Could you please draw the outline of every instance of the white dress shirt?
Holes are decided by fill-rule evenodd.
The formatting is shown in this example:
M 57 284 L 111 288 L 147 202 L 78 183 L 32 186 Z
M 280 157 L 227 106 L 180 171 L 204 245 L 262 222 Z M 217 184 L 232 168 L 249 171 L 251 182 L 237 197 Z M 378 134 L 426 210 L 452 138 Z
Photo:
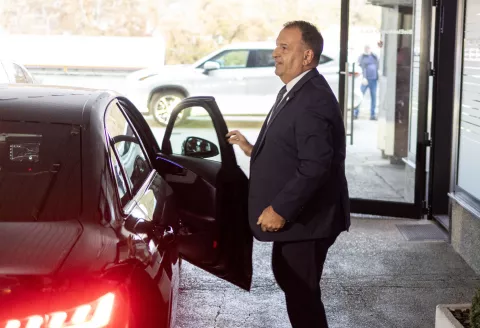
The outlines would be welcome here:
M 286 92 L 284 96 L 282 99 L 286 97 L 285 96 L 288 96 L 289 93 L 300 79 L 304 77 L 307 73 L 311 71 L 311 69 L 302 73 L 296 77 L 286 84 Z

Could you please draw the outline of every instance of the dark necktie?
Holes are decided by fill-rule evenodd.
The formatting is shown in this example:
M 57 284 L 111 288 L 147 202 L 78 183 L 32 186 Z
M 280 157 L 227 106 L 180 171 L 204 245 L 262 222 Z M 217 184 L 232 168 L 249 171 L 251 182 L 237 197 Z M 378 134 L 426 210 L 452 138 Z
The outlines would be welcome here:
M 275 102 L 271 110 L 271 112 L 268 119 L 268 124 L 269 124 L 272 118 L 277 114 L 279 106 L 278 106 L 282 100 L 287 90 L 285 85 L 280 90 L 278 94 Z

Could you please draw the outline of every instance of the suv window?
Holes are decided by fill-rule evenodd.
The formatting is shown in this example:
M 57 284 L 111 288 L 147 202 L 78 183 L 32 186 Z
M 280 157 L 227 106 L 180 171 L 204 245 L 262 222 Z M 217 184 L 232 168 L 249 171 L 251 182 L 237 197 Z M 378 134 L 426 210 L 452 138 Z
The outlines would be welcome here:
M 275 65 L 275 61 L 273 57 L 272 58 L 273 49 L 269 50 L 268 49 L 266 50 L 257 50 L 255 51 L 255 55 L 253 61 L 253 63 L 251 63 L 251 67 L 274 67 Z
M 221 68 L 225 69 L 238 68 L 246 68 L 249 54 L 249 50 L 229 50 L 221 53 L 216 56 L 210 60 L 219 63 Z
M 76 219 L 80 213 L 81 208 L 81 148 L 80 127 L 69 125 L 28 122 L 12 122 L 0 121 L 0 221 L 54 221 Z
M 146 180 L 152 170 L 151 166 L 143 149 L 138 136 L 134 133 L 134 129 L 127 120 L 115 100 L 108 107 L 106 115 L 106 128 L 116 154 L 125 173 L 127 178 L 127 182 L 133 195 L 135 195 Z M 119 194 L 122 195 L 122 191 L 118 185 L 119 190 Z M 115 167 L 116 162 L 111 165 Z

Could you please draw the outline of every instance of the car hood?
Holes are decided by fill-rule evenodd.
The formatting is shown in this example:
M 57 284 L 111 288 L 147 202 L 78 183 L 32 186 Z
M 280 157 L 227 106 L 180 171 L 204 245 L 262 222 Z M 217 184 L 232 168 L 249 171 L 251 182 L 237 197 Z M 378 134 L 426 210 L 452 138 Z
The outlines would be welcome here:
M 132 72 L 127 77 L 128 80 L 135 80 L 137 81 L 143 78 L 147 77 L 154 76 L 177 73 L 185 73 L 194 70 L 194 67 L 190 65 L 167 65 L 160 67 L 153 67 L 147 68 Z
M 195 68 L 190 65 L 174 65 L 168 66 L 169 65 L 157 68 L 148 68 L 133 72 L 127 76 L 127 80 L 128 84 L 143 84 L 147 85 L 159 81 L 172 81 L 184 79 L 187 77 L 191 77 L 196 75 Z
M 82 232 L 82 227 L 79 222 L 73 221 L 51 222 L 0 222 L 0 276 L 5 275 L 48 275 L 52 274 L 59 269 L 78 239 Z

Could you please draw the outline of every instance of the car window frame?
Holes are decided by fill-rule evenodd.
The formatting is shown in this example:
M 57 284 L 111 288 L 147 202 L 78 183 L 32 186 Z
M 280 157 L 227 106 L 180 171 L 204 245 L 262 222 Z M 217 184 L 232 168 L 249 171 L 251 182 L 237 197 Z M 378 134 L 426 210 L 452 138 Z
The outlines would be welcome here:
M 218 136 L 216 132 L 215 124 L 214 120 L 208 110 L 204 105 L 201 105 L 196 108 L 202 108 L 210 119 L 211 125 L 209 128 L 213 129 L 215 140 L 207 139 L 202 136 L 194 135 L 190 135 L 190 137 L 194 137 L 206 140 L 216 146 L 218 150 L 218 155 L 212 157 L 213 158 L 207 157 L 208 158 L 197 157 L 200 159 L 212 162 L 222 163 L 222 150 L 220 144 L 221 144 Z M 169 144 L 170 155 L 178 156 L 193 157 L 191 156 L 185 155 L 181 153 L 174 152 L 172 144 L 170 137 Z M 171 129 L 173 135 L 176 128 L 182 129 L 182 126 L 174 125 Z M 180 113 L 185 110 L 188 110 L 188 108 L 184 108 L 177 113 Z M 184 142 L 186 140 L 182 140 L 182 147 Z M 212 159 L 218 157 L 218 159 Z
M 129 203 L 131 203 L 134 199 L 131 188 L 127 180 L 125 171 L 119 160 L 118 153 L 113 147 L 113 143 L 110 136 L 106 133 L 108 159 L 109 163 L 109 167 L 114 179 L 114 183 L 116 187 L 115 191 L 117 202 L 122 210 L 123 214 L 127 214 L 126 208 L 130 207 Z M 122 179 L 126 187 L 126 193 L 127 199 L 124 204 L 119 193 L 119 186 L 116 178 L 117 176 L 116 170 L 114 169 L 112 159 L 112 155 L 114 156 L 120 168 L 121 179 Z
M 104 125 L 105 133 L 107 138 L 109 150 L 109 156 L 111 150 L 120 166 L 123 179 L 126 184 L 128 192 L 129 197 L 129 201 L 133 201 L 137 198 L 139 193 L 144 189 L 145 184 L 150 183 L 152 177 L 152 173 L 154 173 L 155 169 L 151 162 L 151 160 L 141 138 L 140 137 L 134 125 L 131 121 L 129 117 L 117 99 L 115 97 L 106 107 L 104 117 Z M 133 134 L 137 139 L 139 143 L 140 148 L 150 169 L 147 177 L 141 183 L 136 191 L 133 190 L 133 185 L 127 175 L 126 170 L 121 160 L 112 137 L 109 132 L 106 125 L 107 123 L 107 116 L 112 104 L 116 106 L 121 113 L 125 119 L 128 125 L 131 129 Z M 109 158 L 110 163 L 111 169 L 115 176 L 115 172 L 113 169 L 113 164 L 110 157 Z M 124 207 L 128 207 L 128 202 L 125 203 L 125 205 L 120 201 L 120 204 Z M 117 190 L 117 198 L 120 200 L 118 189 Z M 117 187 L 118 188 L 117 182 L 115 181 Z

